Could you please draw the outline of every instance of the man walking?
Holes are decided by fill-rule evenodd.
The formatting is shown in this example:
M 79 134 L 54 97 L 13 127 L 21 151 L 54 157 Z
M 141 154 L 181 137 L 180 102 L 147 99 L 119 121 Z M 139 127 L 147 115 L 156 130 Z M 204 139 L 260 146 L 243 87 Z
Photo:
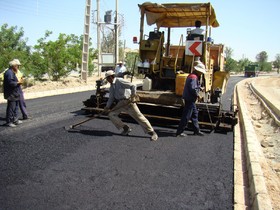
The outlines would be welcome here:
M 104 109 L 105 112 L 108 112 L 108 116 L 117 129 L 123 129 L 121 135 L 128 135 L 132 130 L 128 125 L 124 124 L 118 116 L 121 112 L 125 112 L 131 116 L 135 120 L 140 124 L 145 133 L 150 134 L 152 142 L 158 140 L 158 136 L 152 127 L 150 123 L 146 118 L 140 111 L 136 103 L 137 102 L 136 87 L 135 85 L 119 77 L 115 77 L 115 72 L 112 70 L 108 70 L 105 75 L 107 81 L 111 84 L 109 92 L 109 98 L 106 105 Z M 112 105 L 115 100 L 117 101 L 116 106 L 110 111 Z

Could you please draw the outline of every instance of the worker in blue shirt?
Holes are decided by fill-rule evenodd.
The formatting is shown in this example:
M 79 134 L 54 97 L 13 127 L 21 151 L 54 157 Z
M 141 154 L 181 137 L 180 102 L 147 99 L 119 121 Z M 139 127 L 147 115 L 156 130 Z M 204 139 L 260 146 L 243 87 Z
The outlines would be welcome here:
M 4 74 L 4 79 L 3 83 L 4 91 L 4 98 L 7 99 L 6 120 L 6 125 L 10 127 L 15 127 L 23 122 L 18 119 L 18 112 L 20 96 L 20 86 L 23 82 L 17 78 L 16 74 L 20 65 L 17 60 L 13 60 L 9 62 L 9 68 Z
M 206 73 L 206 71 L 205 67 L 203 63 L 199 61 L 196 61 L 196 63 L 193 68 L 193 73 L 189 74 L 186 80 L 182 97 L 184 101 L 184 107 L 182 116 L 178 127 L 176 132 L 176 136 L 179 137 L 185 137 L 186 135 L 184 132 L 186 126 L 190 119 L 192 121 L 194 128 L 194 135 L 204 136 L 202 135 L 204 135 L 200 130 L 198 122 L 198 111 L 195 103 L 198 97 L 199 89 L 200 91 L 199 79 L 201 75 Z

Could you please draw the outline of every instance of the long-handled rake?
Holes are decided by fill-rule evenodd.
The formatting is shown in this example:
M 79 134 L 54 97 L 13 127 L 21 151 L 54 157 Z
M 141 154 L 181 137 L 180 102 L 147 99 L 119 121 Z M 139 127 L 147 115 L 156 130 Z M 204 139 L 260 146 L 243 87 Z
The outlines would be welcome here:
M 87 119 L 86 119 L 75 124 L 68 126 L 63 127 L 65 128 L 65 130 L 73 129 L 78 126 L 80 126 L 80 125 L 85 123 L 89 121 L 99 117 L 104 114 L 105 114 L 104 110 L 103 112 L 96 114 Z
M 79 122 L 75 124 L 68 126 L 63 127 L 66 129 L 64 130 L 74 129 L 76 127 L 82 125 L 80 124 L 84 124 L 84 123 L 99 117 L 102 115 L 107 114 L 110 112 L 117 110 L 129 104 L 130 103 L 132 102 L 129 100 L 128 99 L 128 103 L 123 105 L 124 106 L 122 106 L 115 108 L 112 109 L 108 112 L 103 111 L 97 114 L 96 114 L 89 118 Z

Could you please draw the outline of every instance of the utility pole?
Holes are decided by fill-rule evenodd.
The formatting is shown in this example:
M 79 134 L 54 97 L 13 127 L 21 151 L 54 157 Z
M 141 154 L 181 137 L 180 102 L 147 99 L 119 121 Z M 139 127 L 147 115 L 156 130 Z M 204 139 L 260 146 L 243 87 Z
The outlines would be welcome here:
M 90 23 L 90 18 L 91 4 L 91 0 L 86 0 L 85 12 L 84 27 L 83 44 L 82 58 L 81 75 L 81 79 L 87 82 L 88 70 L 89 52 L 89 41 Z
M 116 64 L 119 60 L 119 31 L 118 16 L 118 0 L 115 1 L 116 6 L 115 17 L 115 26 L 114 24 L 115 28 L 115 62 Z
M 100 36 L 100 15 L 99 8 L 100 10 L 99 6 L 100 2 L 101 1 L 97 0 L 97 22 L 96 20 L 97 28 L 97 39 L 98 55 L 98 76 L 100 76 L 101 72 L 101 51 Z
M 100 7 L 99 9 L 100 0 L 97 0 L 97 22 L 96 20 L 97 28 L 97 38 L 98 56 L 98 76 L 100 76 L 101 72 L 101 64 L 102 66 L 101 57 L 101 46 L 100 37 L 101 39 L 100 32 L 100 28 L 102 24 L 107 24 L 114 25 L 115 36 L 114 39 L 115 43 L 114 56 L 114 65 L 116 64 L 119 58 L 119 50 L 118 39 L 119 35 L 118 28 L 119 25 L 118 20 L 118 0 L 116 0 L 116 7 L 114 23 L 111 23 L 111 17 L 110 19 L 109 17 L 110 21 L 105 20 L 105 22 L 101 22 L 100 19 Z M 111 11 L 107 11 L 106 14 L 107 17 L 107 12 L 111 13 Z

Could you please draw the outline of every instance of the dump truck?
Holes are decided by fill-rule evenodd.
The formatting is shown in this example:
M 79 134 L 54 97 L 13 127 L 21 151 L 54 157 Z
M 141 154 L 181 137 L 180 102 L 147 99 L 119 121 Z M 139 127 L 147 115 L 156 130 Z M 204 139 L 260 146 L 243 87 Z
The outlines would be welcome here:
M 258 64 L 250 64 L 246 66 L 245 65 L 244 76 L 247 77 L 254 77 L 258 76 L 259 72 L 259 68 Z
M 213 6 L 209 3 L 168 3 L 162 4 L 156 3 L 147 2 L 138 5 L 140 12 L 140 30 L 139 41 L 134 36 L 133 41 L 139 44 L 139 58 L 134 60 L 137 73 L 144 76 L 143 84 L 136 89 L 140 99 L 138 107 L 145 116 L 151 120 L 155 119 L 158 122 L 166 125 L 165 120 L 169 120 L 168 125 L 174 124 L 178 124 L 182 114 L 183 106 L 182 95 L 186 78 L 191 72 L 195 61 L 202 61 L 206 67 L 207 73 L 201 77 L 200 81 L 201 89 L 199 99 L 196 104 L 199 111 L 199 120 L 200 126 L 218 130 L 231 130 L 236 123 L 236 112 L 221 110 L 221 96 L 225 92 L 228 79 L 230 74 L 224 70 L 224 44 L 215 44 L 211 36 L 211 29 L 219 26 Z M 98 80 L 96 84 L 97 89 L 96 94 L 92 95 L 90 99 L 84 101 L 85 106 L 84 110 L 91 111 L 97 111 L 103 108 L 108 97 L 106 89 L 102 87 L 102 80 Z M 198 19 L 205 30 L 205 34 L 201 35 L 190 34 L 190 30 Z M 174 32 L 178 29 L 184 29 L 182 34 Z M 148 30 L 153 26 L 153 30 Z M 171 42 L 175 40 L 176 44 Z M 148 29 L 147 33 L 145 27 Z

